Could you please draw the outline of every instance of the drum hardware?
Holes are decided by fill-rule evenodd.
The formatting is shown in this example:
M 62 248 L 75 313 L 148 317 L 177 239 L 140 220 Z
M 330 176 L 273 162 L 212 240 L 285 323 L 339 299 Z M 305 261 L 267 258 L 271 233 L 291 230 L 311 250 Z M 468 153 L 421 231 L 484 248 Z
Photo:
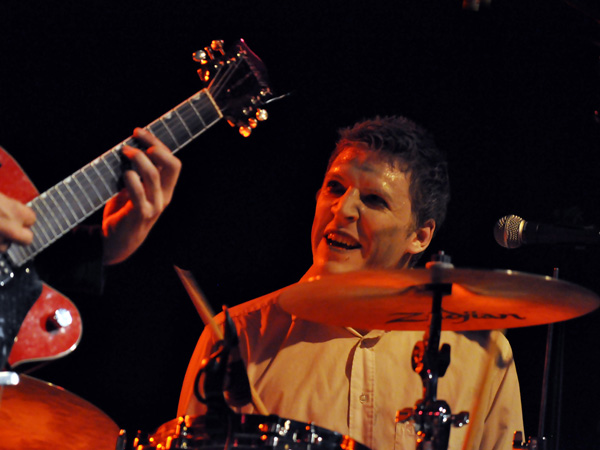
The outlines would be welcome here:
M 443 375 L 449 361 L 450 349 L 443 346 L 438 350 L 440 329 L 456 331 L 491 330 L 533 326 L 564 321 L 585 315 L 598 308 L 600 300 L 595 293 L 579 286 L 554 278 L 509 271 L 455 269 L 444 257 L 443 253 L 425 269 L 391 270 L 374 270 L 316 277 L 284 289 L 280 295 L 279 304 L 287 312 L 305 320 L 331 325 L 365 329 L 421 331 L 429 326 L 429 334 L 413 350 L 413 369 L 422 376 L 424 396 L 414 407 L 398 411 L 396 421 L 414 420 L 417 433 L 422 435 L 423 448 L 432 449 L 445 448 L 450 425 L 462 426 L 468 422 L 467 412 L 452 416 L 446 405 L 435 398 L 438 377 Z M 539 449 L 545 439 L 532 438 L 524 445 L 521 433 L 515 435 L 514 448 Z
M 209 357 L 203 362 L 195 381 L 194 393 L 198 400 L 207 406 L 207 412 L 201 416 L 182 416 L 165 424 L 145 439 L 136 439 L 133 446 L 135 450 L 156 449 L 197 449 L 212 450 L 233 448 L 246 449 L 268 448 L 287 450 L 370 450 L 350 437 L 317 426 L 311 423 L 303 423 L 273 415 L 235 414 L 225 399 L 227 391 L 231 395 L 232 383 L 236 384 L 241 382 L 241 386 L 236 386 L 238 402 L 242 397 L 247 405 L 251 401 L 249 381 L 243 365 L 244 376 L 236 375 L 231 372 L 232 364 L 229 364 L 229 356 L 237 349 L 238 337 L 235 326 L 226 307 L 224 308 L 225 322 L 223 339 L 216 342 Z M 203 392 L 198 388 L 202 380 Z M 124 450 L 125 446 L 117 449 Z
M 198 400 L 206 406 L 207 410 L 202 419 L 202 428 L 201 432 L 193 428 L 191 416 L 182 416 L 164 426 L 171 427 L 167 434 L 157 431 L 158 435 L 151 435 L 138 431 L 130 447 L 137 450 L 158 448 L 163 449 L 176 449 L 197 448 L 196 445 L 211 447 L 216 442 L 223 442 L 225 446 L 232 434 L 236 415 L 230 407 L 226 397 L 232 398 L 234 406 L 243 406 L 251 402 L 249 381 L 243 363 L 242 365 L 243 373 L 239 372 L 239 364 L 230 364 L 230 356 L 238 351 L 239 340 L 236 327 L 225 305 L 223 309 L 225 316 L 223 338 L 216 341 L 208 358 L 203 360 L 194 382 L 194 394 Z M 128 444 L 125 430 L 121 430 L 117 444 L 116 450 L 126 450 Z
M 251 414 L 231 414 L 228 433 L 216 434 L 210 429 L 205 416 L 183 416 L 166 423 L 157 429 L 148 439 L 149 443 L 135 447 L 135 450 L 168 449 L 221 450 L 231 448 L 246 450 L 268 449 L 281 450 L 370 450 L 366 446 L 345 435 L 317 426 L 311 423 L 305 423 L 273 415 L 266 416 Z
M 546 449 L 546 440 L 544 439 L 539 440 L 537 437 L 530 437 L 528 441 L 526 442 L 523 441 L 523 435 L 522 431 L 516 431 L 514 434 L 512 446 L 513 449 L 543 450 Z
M 412 420 L 414 425 L 417 438 L 417 450 L 445 450 L 448 446 L 451 426 L 461 427 L 469 423 L 469 412 L 462 412 L 457 415 L 452 415 L 450 407 L 445 401 L 437 399 L 437 389 L 439 377 L 443 377 L 450 363 L 450 346 L 444 343 L 440 349 L 440 339 L 442 324 L 442 305 L 443 297 L 452 294 L 452 284 L 440 282 L 441 278 L 441 270 L 453 269 L 448 256 L 440 252 L 427 266 L 432 275 L 432 283 L 425 285 L 425 290 L 431 292 L 432 298 L 431 318 L 429 328 L 425 333 L 423 341 L 418 341 L 413 350 L 411 363 L 414 371 L 421 376 L 423 387 L 423 398 L 417 401 L 411 413 L 406 409 L 398 412 L 396 416 L 398 421 Z
M 545 428 L 550 375 L 551 369 L 553 347 L 554 339 L 555 324 L 551 323 L 547 327 L 546 343 L 540 405 L 540 413 L 538 423 L 538 432 L 537 436 L 530 436 L 527 442 L 524 441 L 522 431 L 515 431 L 513 439 L 513 449 L 546 450 L 559 449 L 559 435 L 561 408 L 562 382 L 562 372 L 564 352 L 564 327 L 558 328 L 557 338 L 558 350 L 558 360 L 555 366 L 557 373 L 554 374 L 553 379 L 558 381 L 555 386 L 554 398 L 557 403 L 556 407 L 551 409 L 554 415 L 555 434 L 547 437 Z M 558 279 L 559 272 L 559 268 L 554 268 L 553 275 L 553 279 Z
M 0 388 L 3 386 L 16 386 L 19 382 L 20 381 L 19 376 L 16 372 L 8 371 L 0 371 Z M 0 403 L 1 401 L 1 396 L 0 398 Z
M 229 382 L 229 388 L 226 389 L 227 399 L 228 403 L 234 406 L 243 406 L 251 401 L 259 414 L 267 416 L 269 413 L 257 392 L 249 382 L 246 370 L 245 365 L 240 356 L 237 342 L 230 345 L 231 351 L 230 360 L 228 368 Z M 182 269 L 177 266 L 173 266 L 176 272 L 192 301 L 205 326 L 210 327 L 215 336 L 219 340 L 223 340 L 224 336 L 220 328 L 216 323 L 213 317 L 214 315 L 209 304 L 191 272 Z M 250 399 L 246 399 L 249 391 Z M 232 323 L 233 330 L 235 333 L 235 328 Z M 194 386 L 198 387 L 198 381 Z M 237 340 L 237 331 L 235 334 Z
M 209 434 L 214 433 L 218 435 L 228 432 L 229 424 L 234 413 L 230 408 L 225 398 L 225 391 L 231 391 L 231 377 L 226 376 L 232 371 L 229 362 L 230 353 L 238 346 L 239 340 L 235 325 L 232 320 L 226 307 L 223 307 L 225 318 L 223 339 L 218 340 L 214 345 L 210 356 L 202 364 L 195 379 L 194 392 L 196 399 L 207 406 L 206 417 L 206 422 L 208 426 Z M 244 367 L 245 377 L 235 374 L 234 379 L 242 385 L 235 388 L 235 401 L 240 407 L 251 401 L 249 381 Z M 203 377 L 203 392 L 200 392 L 199 385 Z

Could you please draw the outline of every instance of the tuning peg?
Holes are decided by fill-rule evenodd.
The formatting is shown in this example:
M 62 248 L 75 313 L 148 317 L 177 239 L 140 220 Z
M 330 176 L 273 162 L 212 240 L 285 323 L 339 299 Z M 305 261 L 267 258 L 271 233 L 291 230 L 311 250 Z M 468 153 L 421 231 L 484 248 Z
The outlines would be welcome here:
M 259 107 L 256 112 L 256 119 L 259 121 L 264 121 L 268 119 L 268 112 L 264 109 L 260 109 Z
M 208 58 L 208 54 L 207 53 L 204 49 L 200 49 L 200 50 L 195 51 L 192 56 L 193 60 L 198 63 L 205 64 L 206 64 Z
M 210 77 L 211 75 L 209 70 L 198 69 L 198 71 L 197 72 L 202 82 L 207 83 L 210 79 Z
M 224 46 L 224 41 L 222 40 L 213 40 L 210 46 L 212 51 L 218 52 L 222 55 L 224 55 L 225 54 L 223 46 Z
M 249 137 L 252 131 L 252 128 L 249 126 L 241 126 L 239 129 L 239 133 L 244 137 Z

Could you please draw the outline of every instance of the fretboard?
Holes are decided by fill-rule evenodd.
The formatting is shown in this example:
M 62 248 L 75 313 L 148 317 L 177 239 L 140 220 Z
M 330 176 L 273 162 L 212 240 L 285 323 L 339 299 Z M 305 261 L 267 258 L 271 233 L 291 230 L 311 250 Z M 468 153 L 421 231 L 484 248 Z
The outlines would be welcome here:
M 125 158 L 122 154 L 122 146 L 127 145 L 137 146 L 134 138 L 131 136 L 27 204 L 36 212 L 36 222 L 32 228 L 34 239 L 30 245 L 25 246 L 12 244 L 6 253 L 14 266 L 20 267 L 99 209 L 120 190 Z M 178 151 L 221 119 L 222 114 L 207 89 L 203 89 L 147 126 L 149 130 L 174 152 Z

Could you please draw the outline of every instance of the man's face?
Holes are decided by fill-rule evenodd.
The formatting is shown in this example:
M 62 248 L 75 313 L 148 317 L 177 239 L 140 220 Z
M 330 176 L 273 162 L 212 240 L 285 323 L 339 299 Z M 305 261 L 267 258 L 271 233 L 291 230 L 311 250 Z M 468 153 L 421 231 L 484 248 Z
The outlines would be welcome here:
M 431 221 L 423 236 L 423 228 L 416 231 L 411 206 L 408 176 L 375 153 L 352 145 L 343 150 L 331 164 L 318 195 L 311 236 L 313 257 L 313 266 L 309 272 L 313 275 L 317 274 L 338 273 L 367 269 L 394 269 L 406 267 L 411 254 L 422 252 L 429 243 L 435 224 Z

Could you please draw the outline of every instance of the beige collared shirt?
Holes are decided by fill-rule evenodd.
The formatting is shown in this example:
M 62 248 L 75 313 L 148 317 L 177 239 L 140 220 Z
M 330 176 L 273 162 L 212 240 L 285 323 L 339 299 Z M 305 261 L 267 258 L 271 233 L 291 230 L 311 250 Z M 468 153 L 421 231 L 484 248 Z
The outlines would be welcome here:
M 240 337 L 240 352 L 247 365 L 249 378 L 270 413 L 286 418 L 317 425 L 350 436 L 373 450 L 415 449 L 415 430 L 411 423 L 395 423 L 396 410 L 413 407 L 423 395 L 422 380 L 411 368 L 411 355 L 415 343 L 423 339 L 423 332 L 372 330 L 363 336 L 355 330 L 318 324 L 295 318 L 281 309 L 277 303 L 278 291 L 229 310 Z M 493 361 L 482 385 L 480 376 L 489 359 L 484 347 L 488 332 L 464 333 L 442 332 L 440 342 L 451 345 L 451 363 L 445 375 L 438 381 L 438 399 L 447 401 L 453 413 L 471 411 L 472 422 L 463 428 L 451 428 L 449 450 L 461 450 L 468 432 L 472 433 L 470 449 L 512 449 L 512 432 L 523 429 L 519 386 L 510 346 L 502 333 L 495 331 L 489 335 L 499 349 L 499 354 Z M 204 406 L 194 398 L 193 384 L 201 362 L 210 352 L 214 339 L 207 328 L 200 338 L 190 362 L 181 393 L 178 415 L 198 415 L 204 413 Z M 236 412 L 257 414 L 253 406 L 249 405 Z

